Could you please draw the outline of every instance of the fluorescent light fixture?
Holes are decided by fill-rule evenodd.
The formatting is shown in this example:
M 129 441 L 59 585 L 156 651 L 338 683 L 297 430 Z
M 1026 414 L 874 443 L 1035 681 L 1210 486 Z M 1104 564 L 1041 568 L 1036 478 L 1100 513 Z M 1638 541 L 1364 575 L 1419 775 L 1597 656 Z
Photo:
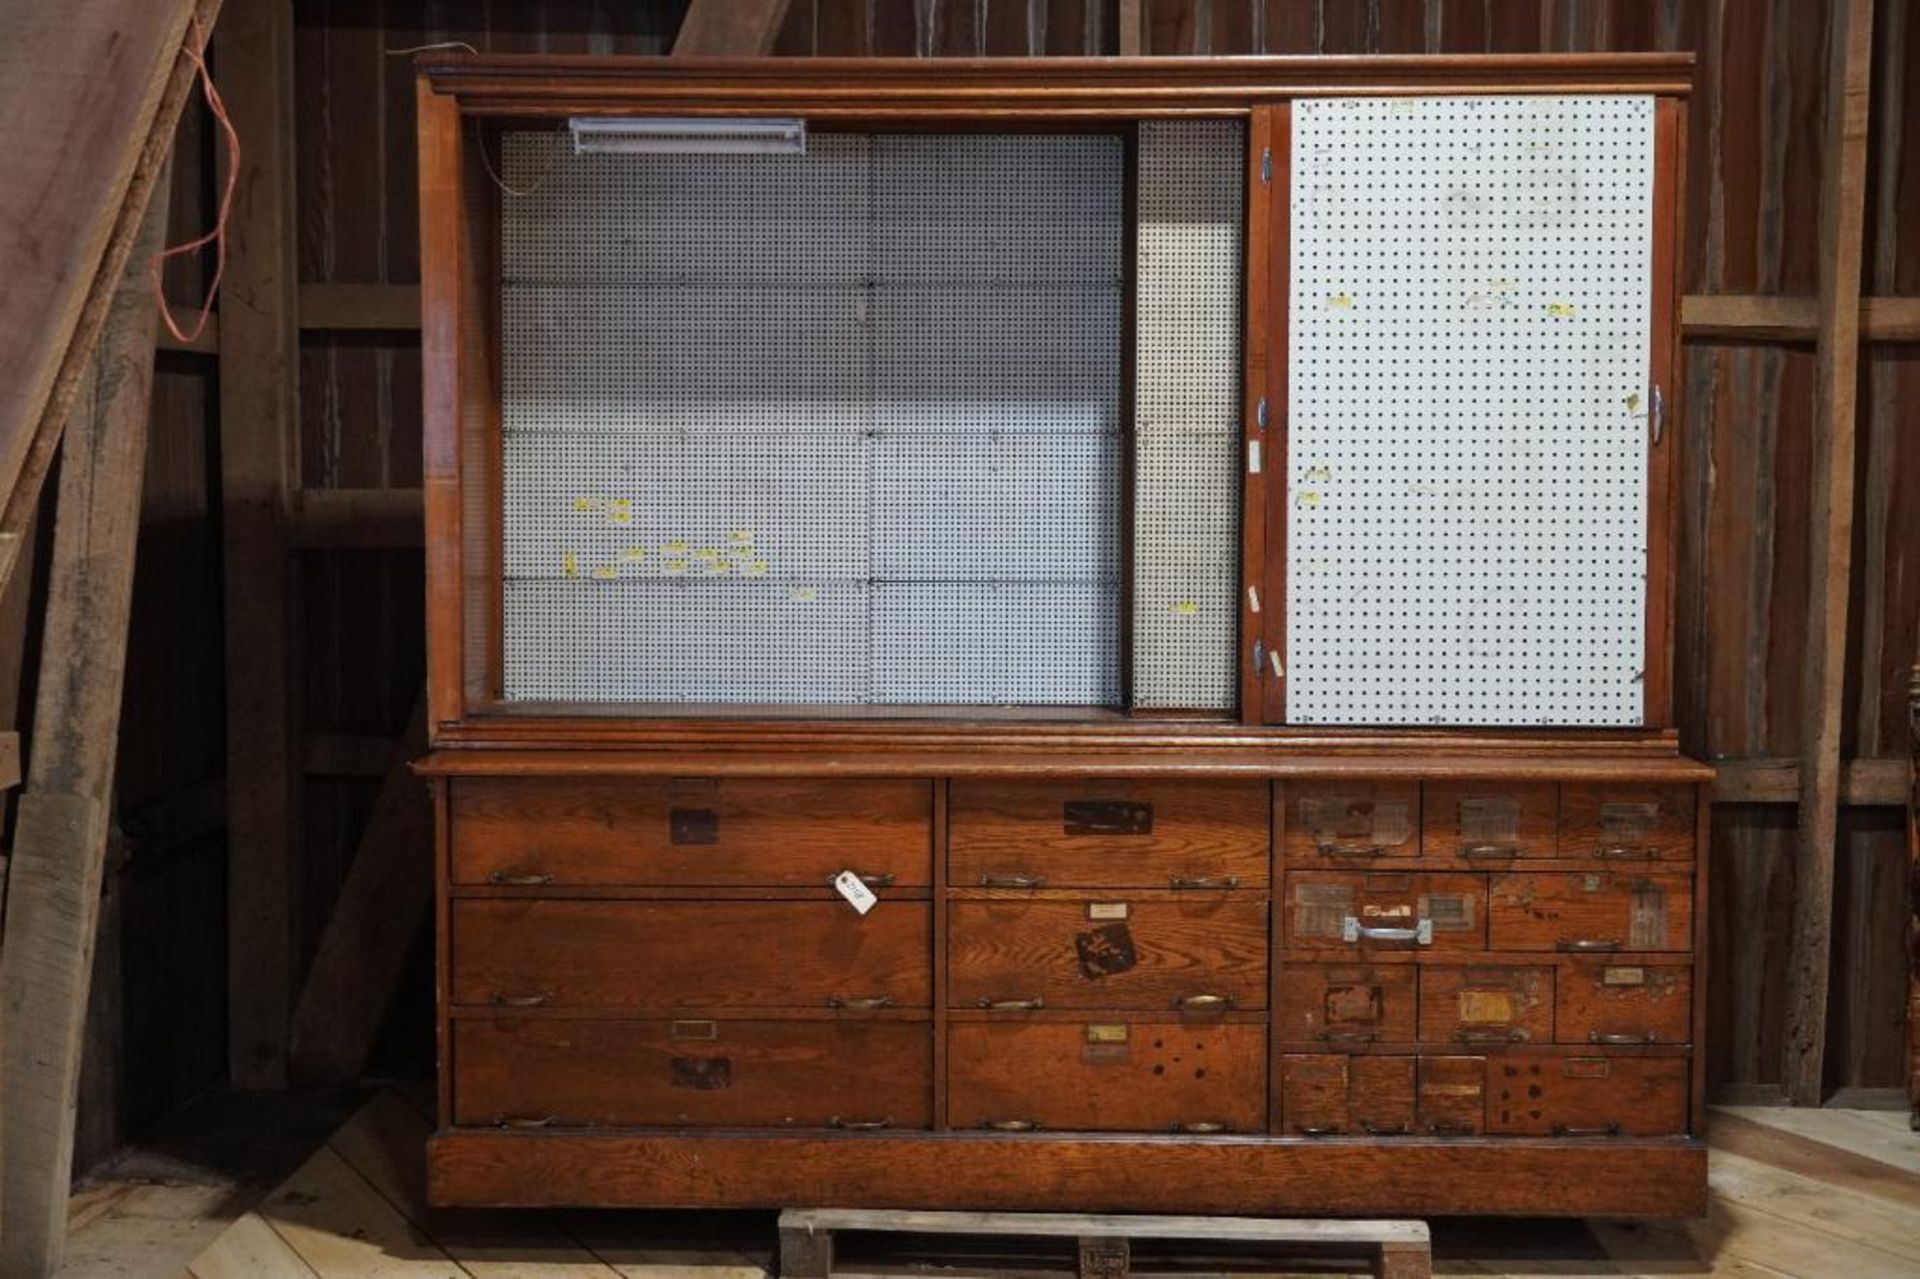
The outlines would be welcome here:
M 576 153 L 673 154 L 804 154 L 806 150 L 806 123 L 801 119 L 696 117 L 575 117 L 568 121 Z

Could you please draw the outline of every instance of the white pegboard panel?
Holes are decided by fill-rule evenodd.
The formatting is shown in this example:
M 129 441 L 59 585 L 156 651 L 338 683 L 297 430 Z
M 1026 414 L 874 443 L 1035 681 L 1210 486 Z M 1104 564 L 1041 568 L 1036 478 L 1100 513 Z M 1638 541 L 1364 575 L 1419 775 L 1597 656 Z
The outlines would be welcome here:
M 873 440 L 872 541 L 875 573 L 884 580 L 940 580 L 964 582 L 1075 580 L 1112 584 L 1118 580 L 1121 560 L 1121 452 L 1115 436 L 1077 432 L 960 432 L 883 433 Z
M 638 577 L 842 578 L 863 580 L 868 576 L 869 438 L 863 433 L 840 431 L 719 432 L 682 430 L 513 433 L 506 436 L 503 469 L 505 570 L 510 577 L 623 579 Z
M 1114 584 L 1060 579 L 1041 582 L 990 582 L 880 583 L 872 597 L 873 701 L 887 703 L 1042 705 L 1116 705 L 1119 701 L 1119 619 Z
M 1237 701 L 1236 665 L 1240 407 L 1242 367 L 1245 152 L 1244 126 L 1238 121 L 1143 121 L 1138 143 L 1132 698 L 1143 709 L 1230 710 Z
M 1652 97 L 1615 95 L 1309 100 L 1293 104 L 1289 393 L 1287 703 L 1289 721 L 1321 724 L 1632 725 L 1642 722 L 1644 649 L 1653 146 Z

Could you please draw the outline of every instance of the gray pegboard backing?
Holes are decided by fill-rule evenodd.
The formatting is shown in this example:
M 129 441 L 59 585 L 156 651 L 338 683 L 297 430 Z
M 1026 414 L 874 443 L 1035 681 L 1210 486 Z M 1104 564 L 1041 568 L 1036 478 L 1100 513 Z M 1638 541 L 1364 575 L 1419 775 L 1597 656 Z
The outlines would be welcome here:
M 1133 598 L 1133 702 L 1144 709 L 1230 710 L 1237 702 L 1236 666 L 1240 412 L 1242 380 L 1245 136 L 1239 121 L 1143 121 L 1138 146 Z
M 1644 95 L 1301 100 L 1293 105 L 1289 394 L 1287 708 L 1301 724 L 1630 725 L 1641 723 L 1643 701 L 1654 100 Z

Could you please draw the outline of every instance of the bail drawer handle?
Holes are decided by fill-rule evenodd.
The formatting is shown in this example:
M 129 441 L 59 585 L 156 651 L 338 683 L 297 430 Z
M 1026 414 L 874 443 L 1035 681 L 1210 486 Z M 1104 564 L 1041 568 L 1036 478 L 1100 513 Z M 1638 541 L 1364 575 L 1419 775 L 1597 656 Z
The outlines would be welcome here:
M 1028 888 L 1038 888 L 1044 886 L 1047 880 L 1045 876 L 1004 873 L 1006 874 L 984 873 L 979 876 L 979 887 Z
M 1588 1039 L 1589 1044 L 1615 1046 L 1630 1046 L 1658 1043 L 1656 1032 L 1647 1032 L 1643 1034 L 1627 1033 L 1608 1033 L 1595 1030 L 1589 1032 Z
M 894 1121 L 889 1117 L 867 1120 L 854 1120 L 835 1115 L 830 1118 L 829 1125 L 834 1128 L 845 1131 L 872 1131 L 890 1128 Z
M 1506 844 L 1483 843 L 1464 846 L 1459 849 L 1459 856 L 1465 860 L 1511 859 L 1521 855 L 1521 849 L 1515 844 Z
M 1338 1136 L 1342 1134 L 1342 1129 L 1334 1126 L 1308 1126 L 1302 1125 L 1296 1127 L 1295 1132 L 1301 1136 L 1311 1138 L 1322 1138 Z
M 859 880 L 870 888 L 883 888 L 892 887 L 896 881 L 895 875 L 890 872 L 874 873 L 856 872 L 856 876 Z M 838 876 L 829 876 L 826 881 L 831 885 Z
M 829 1008 L 859 1010 L 881 1009 L 893 1006 L 894 1002 L 893 998 L 885 995 L 866 997 L 848 997 L 833 994 L 827 1001 Z
M 513 872 L 497 869 L 488 873 L 485 881 L 491 885 L 528 887 L 551 885 L 554 881 L 554 875 L 543 872 Z
M 1437 1122 L 1433 1122 L 1428 1125 L 1429 1134 L 1436 1137 L 1465 1137 L 1478 1135 L 1475 1129 L 1468 1125 L 1448 1125 Z
M 1206 1121 L 1191 1121 L 1189 1122 L 1176 1122 L 1170 1125 L 1170 1131 L 1177 1133 L 1203 1135 L 1229 1133 L 1233 1131 L 1232 1125 L 1224 1122 Z
M 1022 1119 L 1004 1119 L 1000 1120 L 984 1120 L 980 1126 L 984 1129 L 999 1132 L 1027 1132 L 1040 1130 L 1042 1126 L 1038 1121 Z
M 1602 1137 L 1609 1138 L 1620 1136 L 1620 1125 L 1614 1121 L 1604 1125 L 1595 1127 L 1580 1127 L 1557 1124 L 1552 1125 L 1551 1131 L 1553 1136 L 1564 1138 Z
M 1320 856 L 1330 858 L 1353 857 L 1368 857 L 1389 855 L 1389 850 L 1380 844 L 1344 844 L 1333 842 L 1319 842 L 1316 849 Z
M 499 1007 L 522 1008 L 531 1008 L 545 1006 L 553 1000 L 552 992 L 538 992 L 522 995 L 507 995 L 495 992 L 490 997 L 490 1003 Z
M 1601 953 L 1620 951 L 1622 944 L 1618 938 L 1560 938 L 1556 944 L 1556 949 L 1562 952 L 1583 953 Z
M 1406 1124 L 1378 1125 L 1363 1121 L 1361 1127 L 1367 1135 L 1377 1137 L 1393 1137 L 1406 1135 L 1408 1130 Z
M 1219 876 L 1173 877 L 1169 882 L 1170 888 L 1178 890 L 1214 890 L 1233 889 L 1239 887 L 1241 881 L 1237 875 Z
M 1202 993 L 1176 998 L 1173 1005 L 1177 1009 L 1192 1011 L 1210 1011 L 1225 1010 L 1232 1007 L 1234 1000 L 1232 996 L 1208 993 Z
M 503 1128 L 527 1130 L 541 1129 L 552 1126 L 556 1121 L 554 1115 L 544 1115 L 540 1116 L 503 1116 L 497 1122 L 497 1126 Z
M 1620 861 L 1653 861 L 1658 859 L 1658 851 L 1652 847 L 1636 847 L 1615 845 L 1595 849 L 1593 855 L 1596 859 Z
M 1317 1039 L 1329 1043 L 1372 1043 L 1380 1039 L 1377 1027 L 1363 1030 L 1348 1030 L 1327 1028 L 1318 1033 Z
M 1375 927 L 1363 926 L 1355 916 L 1347 916 L 1343 921 L 1341 939 L 1349 943 L 1365 940 L 1372 941 L 1410 941 L 1420 945 L 1431 945 L 1433 940 L 1433 925 L 1431 919 L 1425 918 L 1419 920 L 1417 926 L 1411 928 Z
M 1454 1037 L 1459 1043 L 1480 1045 L 1518 1043 L 1526 1042 L 1529 1037 L 1528 1032 L 1521 1028 L 1514 1027 L 1500 1030 L 1475 1030 L 1463 1028 L 1457 1030 Z
M 1039 997 L 1027 998 L 1003 999 L 998 1000 L 983 996 L 977 1000 L 977 1007 L 988 1010 L 1001 1011 L 1036 1011 L 1044 1008 L 1044 999 Z

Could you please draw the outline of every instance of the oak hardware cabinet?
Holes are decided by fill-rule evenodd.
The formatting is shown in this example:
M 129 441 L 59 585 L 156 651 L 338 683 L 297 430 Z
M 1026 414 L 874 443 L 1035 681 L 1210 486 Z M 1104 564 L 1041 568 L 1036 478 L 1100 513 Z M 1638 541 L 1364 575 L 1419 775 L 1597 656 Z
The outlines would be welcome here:
M 1708 768 L 1681 756 L 1671 718 L 1677 236 L 1690 59 L 1676 56 L 936 62 L 505 57 L 429 54 L 420 75 L 431 753 L 418 766 L 435 789 L 441 1122 L 429 1148 L 432 1198 L 455 1205 L 816 1206 L 1315 1214 L 1683 1216 L 1701 1213 Z

